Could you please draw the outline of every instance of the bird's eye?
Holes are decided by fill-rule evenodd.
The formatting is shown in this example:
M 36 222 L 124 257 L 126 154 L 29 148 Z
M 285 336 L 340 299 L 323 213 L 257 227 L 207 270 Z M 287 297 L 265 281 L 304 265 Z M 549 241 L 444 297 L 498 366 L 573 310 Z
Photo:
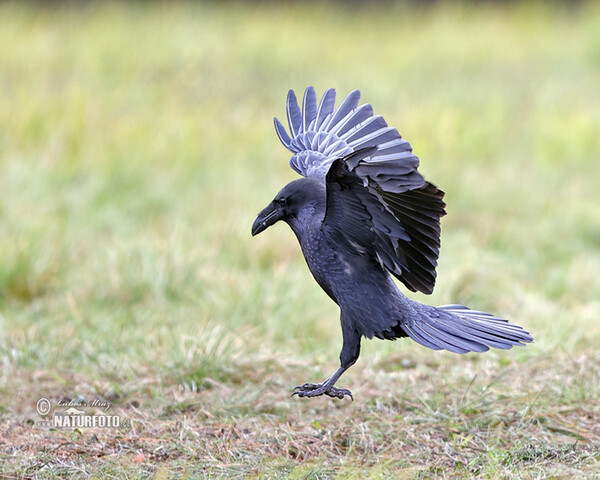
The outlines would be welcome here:
M 283 206 L 287 205 L 287 199 L 283 197 L 278 199 L 277 198 L 277 203 L 278 201 L 279 205 Z

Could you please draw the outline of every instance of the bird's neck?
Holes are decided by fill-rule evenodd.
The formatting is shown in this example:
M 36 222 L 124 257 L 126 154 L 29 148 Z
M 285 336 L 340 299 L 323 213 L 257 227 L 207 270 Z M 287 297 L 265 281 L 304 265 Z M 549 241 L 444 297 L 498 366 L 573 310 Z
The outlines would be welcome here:
M 313 203 L 309 204 L 304 207 L 294 216 L 288 219 L 287 222 L 297 237 L 301 244 L 306 237 L 314 233 L 316 229 L 320 228 L 325 213 L 325 209 L 320 207 L 316 201 Z

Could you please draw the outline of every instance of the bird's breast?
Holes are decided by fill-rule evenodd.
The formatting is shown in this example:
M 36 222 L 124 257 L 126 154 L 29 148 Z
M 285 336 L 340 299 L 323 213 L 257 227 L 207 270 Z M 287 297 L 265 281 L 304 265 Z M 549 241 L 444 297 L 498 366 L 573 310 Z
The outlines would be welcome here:
M 382 268 L 379 263 L 373 260 L 363 248 L 349 244 L 343 245 L 329 240 L 326 236 L 320 235 L 301 243 L 302 250 L 308 266 L 316 281 L 339 306 L 354 304 L 368 298 L 373 306 L 388 298 L 392 289 L 397 290 L 389 276 Z

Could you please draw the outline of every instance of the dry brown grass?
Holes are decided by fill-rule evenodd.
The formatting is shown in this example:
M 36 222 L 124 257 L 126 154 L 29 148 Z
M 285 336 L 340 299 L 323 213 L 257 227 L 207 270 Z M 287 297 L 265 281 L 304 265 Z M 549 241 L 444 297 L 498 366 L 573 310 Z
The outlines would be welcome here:
M 112 398 L 114 411 L 131 421 L 131 427 L 118 430 L 87 429 L 80 431 L 46 430 L 32 426 L 40 418 L 27 401 L 5 413 L 0 453 L 4 475 L 10 478 L 63 475 L 85 478 L 91 475 L 142 476 L 162 474 L 186 478 L 222 476 L 282 476 L 309 468 L 316 479 L 362 472 L 393 476 L 400 468 L 406 478 L 481 476 L 485 478 L 501 478 L 518 474 L 522 478 L 537 478 L 542 471 L 546 475 L 592 478 L 600 466 L 600 364 L 597 352 L 586 352 L 574 357 L 559 352 L 553 358 L 535 357 L 524 363 L 505 364 L 502 357 L 457 357 L 442 354 L 427 362 L 416 364 L 405 355 L 359 364 L 345 379 L 356 395 L 355 402 L 324 399 L 303 400 L 289 397 L 289 377 L 323 374 L 318 367 L 309 371 L 295 364 L 263 365 L 239 365 L 245 381 L 233 384 L 209 380 L 201 391 L 192 391 L 183 384 L 166 386 L 157 378 L 145 381 L 143 386 L 132 384 L 122 397 Z M 64 398 L 106 398 L 112 394 L 98 391 L 99 387 L 76 376 L 68 379 L 62 389 Z M 43 375 L 25 388 L 14 385 L 21 398 L 31 398 L 45 391 Z

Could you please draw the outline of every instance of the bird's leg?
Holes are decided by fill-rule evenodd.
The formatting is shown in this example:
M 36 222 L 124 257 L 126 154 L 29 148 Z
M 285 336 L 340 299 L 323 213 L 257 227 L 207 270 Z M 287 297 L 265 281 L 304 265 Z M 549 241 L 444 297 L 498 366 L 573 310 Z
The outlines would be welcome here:
M 292 394 L 301 397 L 314 397 L 323 395 L 327 395 L 333 398 L 343 399 L 347 395 L 353 400 L 352 394 L 349 390 L 336 388 L 334 385 L 343 373 L 355 363 L 359 356 L 360 352 L 360 334 L 354 330 L 345 329 L 343 320 L 342 322 L 343 338 L 343 345 L 340 357 L 340 367 L 330 377 L 320 384 L 308 383 L 295 387 Z

